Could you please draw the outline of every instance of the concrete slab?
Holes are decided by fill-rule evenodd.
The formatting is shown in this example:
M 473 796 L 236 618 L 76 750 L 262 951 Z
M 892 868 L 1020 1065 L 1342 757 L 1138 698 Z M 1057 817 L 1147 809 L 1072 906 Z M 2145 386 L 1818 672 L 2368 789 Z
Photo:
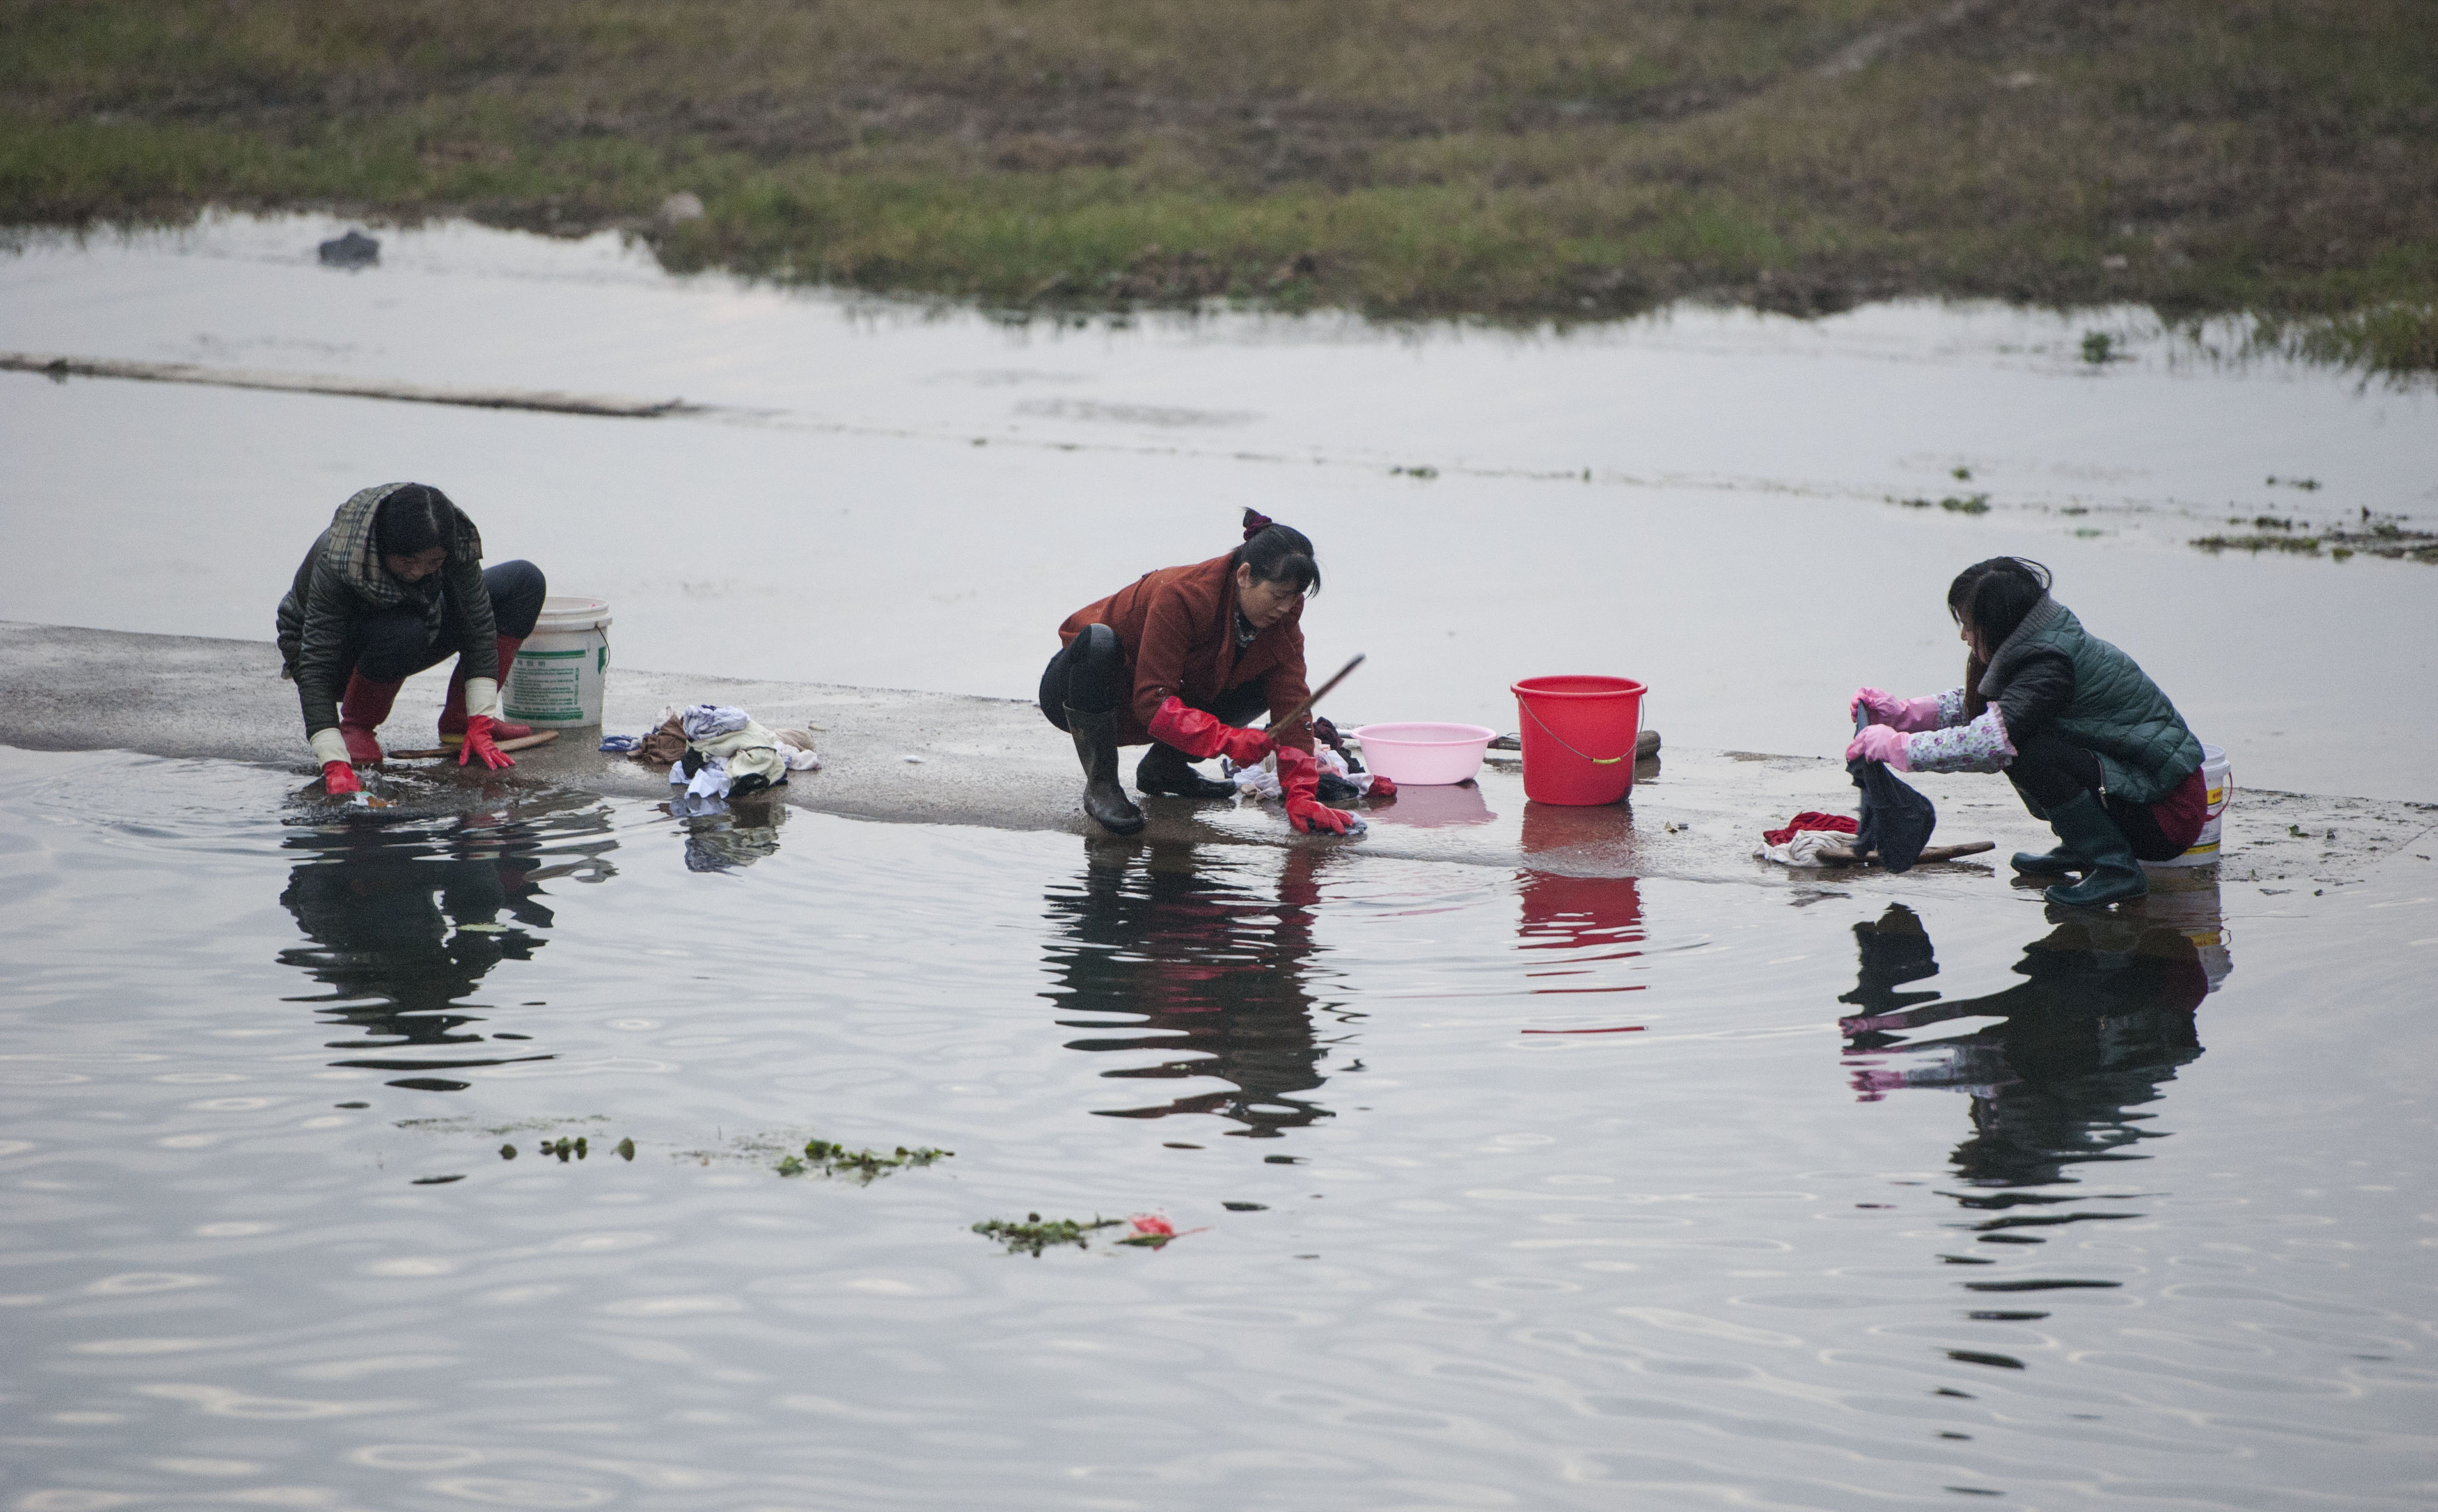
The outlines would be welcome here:
M 872 820 L 1059 831 L 1122 847 L 1358 845 L 1366 854 L 1588 876 L 1652 876 L 1812 891 L 1979 889 L 2007 885 L 2006 853 L 2052 843 L 1997 777 L 1919 775 L 1912 780 L 1940 806 L 1939 840 L 1991 839 L 1997 852 L 1894 877 L 1873 870 L 1789 870 L 1752 857 L 1759 831 L 1803 809 L 1852 811 L 1852 787 L 1838 762 L 1749 752 L 1669 750 L 1640 767 L 1629 802 L 1597 809 L 1527 803 L 1516 765 L 1493 762 L 1472 787 L 1409 789 L 1392 802 L 1365 805 L 1371 832 L 1356 842 L 1294 835 L 1275 806 L 1150 800 L 1145 834 L 1123 842 L 1104 836 L 1082 816 L 1072 747 L 1029 702 L 811 683 L 742 679 L 611 668 L 607 728 L 640 733 L 665 705 L 713 701 L 743 706 L 768 726 L 814 728 L 825 764 L 778 795 L 789 806 Z M 311 779 L 292 685 L 279 678 L 277 651 L 269 642 L 152 635 L 0 622 L 0 743 L 44 750 L 115 749 L 276 765 Z M 2438 805 L 2237 789 L 2221 865 L 2186 877 L 2161 874 L 2162 888 L 2206 880 L 2324 888 L 2354 884 L 2375 861 L 2432 851 Z M 496 801 L 502 788 L 560 787 L 608 795 L 658 797 L 667 788 L 660 773 L 593 749 L 592 730 L 522 755 L 512 772 L 484 777 L 429 762 L 409 767 L 418 783 L 457 784 L 468 808 Z M 424 742 L 445 694 L 445 668 L 410 679 L 383 733 L 402 742 Z

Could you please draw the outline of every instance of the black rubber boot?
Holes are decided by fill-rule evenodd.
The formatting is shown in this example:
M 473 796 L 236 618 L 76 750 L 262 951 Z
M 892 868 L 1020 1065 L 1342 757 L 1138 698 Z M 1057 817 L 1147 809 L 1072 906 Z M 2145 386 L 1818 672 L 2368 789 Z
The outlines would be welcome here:
M 1135 783 L 1143 794 L 1204 800 L 1232 799 L 1238 791 L 1233 783 L 1207 779 L 1194 770 L 1184 752 L 1155 740 L 1138 765 Z
M 2011 866 L 2019 873 L 2041 876 L 2062 876 L 2090 870 L 2091 863 L 2063 844 L 2048 853 L 2016 852 L 2011 858 Z
M 1146 824 L 1142 813 L 1126 796 L 1119 777 L 1119 759 L 1114 731 L 1114 712 L 1085 712 L 1069 706 L 1066 710 L 1069 729 L 1086 779 L 1082 803 L 1088 817 L 1112 835 L 1130 835 L 1140 832 Z
M 2089 858 L 2087 874 L 2080 884 L 2052 886 L 2043 894 L 2049 902 L 2071 906 L 2094 906 L 2140 898 L 2147 893 L 2146 876 L 2129 843 L 2094 793 L 2082 792 L 2065 803 L 2050 808 L 2050 820 L 2065 850 Z

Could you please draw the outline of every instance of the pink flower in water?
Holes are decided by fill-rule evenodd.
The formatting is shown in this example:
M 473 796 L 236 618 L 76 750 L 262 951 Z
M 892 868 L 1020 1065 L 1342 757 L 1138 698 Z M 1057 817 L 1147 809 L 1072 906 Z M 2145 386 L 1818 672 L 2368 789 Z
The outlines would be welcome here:
M 1129 1221 L 1137 1236 L 1165 1239 L 1177 1237 L 1172 1223 L 1162 1216 L 1149 1214 L 1140 1214 L 1132 1216 Z

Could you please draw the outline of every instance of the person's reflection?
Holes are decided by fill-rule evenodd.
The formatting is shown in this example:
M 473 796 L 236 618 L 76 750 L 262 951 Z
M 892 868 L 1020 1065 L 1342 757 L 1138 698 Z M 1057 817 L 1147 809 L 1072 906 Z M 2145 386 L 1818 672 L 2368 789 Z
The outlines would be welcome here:
M 2025 980 L 2000 992 L 1968 999 L 1944 999 L 1933 990 L 1899 991 L 1939 972 L 1922 922 L 1903 905 L 1892 905 L 1878 921 L 1854 926 L 1861 954 L 1860 981 L 1841 1001 L 1862 1011 L 1840 1021 L 1853 1086 L 1867 1100 L 1902 1087 L 1943 1087 L 1970 1093 L 1973 1132 L 1950 1157 L 1959 1176 L 1972 1187 L 2023 1187 L 2062 1183 L 2081 1164 L 2145 1158 L 2138 1149 L 2164 1083 L 2201 1053 L 2194 1015 L 2212 986 L 2200 951 L 2187 932 L 2143 917 L 2057 909 L 2053 931 L 2027 945 L 2014 971 Z M 2040 1242 L 2012 1230 L 2094 1215 L 2005 1219 L 1980 1225 L 1984 1243 Z M 1966 1033 L 1935 1038 L 1899 1038 L 1914 1030 L 1963 1018 L 1994 1020 Z M 1995 1208 L 2068 1199 L 1993 1196 L 1963 1199 L 1967 1206 Z
M 539 890 L 541 882 L 572 874 L 597 881 L 613 872 L 601 854 L 613 848 L 606 813 L 591 812 L 491 823 L 469 818 L 438 834 L 418 825 L 347 824 L 297 831 L 283 848 L 303 853 L 280 899 L 310 943 L 283 950 L 277 958 L 333 989 L 327 997 L 293 1000 L 321 1003 L 327 1023 L 356 1028 L 360 1036 L 329 1045 L 343 1050 L 418 1049 L 415 1057 L 344 1060 L 333 1064 L 382 1070 L 436 1070 L 533 1057 L 434 1057 L 432 1048 L 478 1043 L 485 1037 L 463 1028 L 476 1019 L 456 1007 L 502 959 L 528 960 L 544 942 L 527 931 L 549 928 L 554 918 Z M 466 1083 L 423 1078 L 398 1084 L 451 1091 Z
M 1274 900 L 1206 870 L 1191 848 L 1152 847 L 1140 866 L 1130 865 L 1132 847 L 1093 847 L 1080 885 L 1052 890 L 1047 911 L 1057 926 L 1047 954 L 1055 987 L 1043 994 L 1056 1003 L 1064 1028 L 1133 1030 L 1122 1036 L 1071 1041 L 1070 1049 L 1160 1057 L 1102 1073 L 1115 1079 L 1221 1081 L 1227 1086 L 1128 1110 L 1102 1110 L 1105 1116 L 1154 1118 L 1184 1114 L 1213 1114 L 1241 1125 L 1229 1134 L 1272 1138 L 1333 1115 L 1307 1096 L 1327 1081 L 1319 1068 L 1331 1050 L 1315 1027 L 1313 932 L 1323 851 L 1289 848 Z

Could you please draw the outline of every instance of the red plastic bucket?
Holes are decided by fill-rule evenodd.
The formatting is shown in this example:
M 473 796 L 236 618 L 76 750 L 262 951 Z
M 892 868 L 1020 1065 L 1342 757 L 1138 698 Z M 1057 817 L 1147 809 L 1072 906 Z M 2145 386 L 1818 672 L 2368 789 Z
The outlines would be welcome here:
M 1631 790 L 1644 683 L 1614 677 L 1578 676 L 1521 679 L 1510 688 L 1518 699 L 1525 794 L 1531 801 L 1578 806 L 1615 803 Z

